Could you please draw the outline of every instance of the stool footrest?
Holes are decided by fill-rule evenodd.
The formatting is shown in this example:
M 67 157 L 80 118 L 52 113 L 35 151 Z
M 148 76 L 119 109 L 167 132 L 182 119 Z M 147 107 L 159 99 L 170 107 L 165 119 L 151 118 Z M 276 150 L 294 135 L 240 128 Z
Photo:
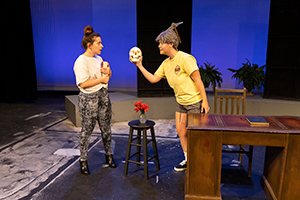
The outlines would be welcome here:
M 137 152 L 133 154 L 128 158 L 129 159 L 138 154 Z
M 142 144 L 130 143 L 130 145 L 142 147 L 144 146 Z
M 155 155 L 149 155 L 147 156 L 151 158 L 149 159 L 147 160 L 149 161 L 156 157 Z
M 128 160 L 128 162 L 135 163 L 135 164 L 144 165 L 144 163 L 143 162 L 139 162 L 131 160 Z
M 138 152 L 135 153 L 131 155 L 130 155 L 128 159 L 129 159 L 138 154 Z M 142 153 L 139 154 L 142 156 L 144 156 L 144 154 Z M 152 155 L 147 155 L 148 157 Z M 154 155 L 153 154 L 153 156 L 154 156 Z
M 141 138 L 137 136 L 138 137 L 135 137 L 131 139 L 131 142 L 138 139 L 142 139 Z M 152 139 L 147 140 L 149 139 L 146 140 L 148 141 L 152 141 Z M 152 137 L 148 136 L 146 136 L 150 138 Z
M 149 140 L 147 140 L 147 144 L 151 142 L 153 142 L 153 140 L 151 139 Z
M 137 136 L 137 137 L 132 138 L 131 141 L 131 142 L 138 139 L 142 139 L 141 138 Z M 149 140 L 152 141 L 152 139 Z M 149 137 L 150 137 L 150 136 L 149 135 Z M 148 139 L 147 140 L 148 142 Z
M 130 145 L 139 146 L 139 147 L 143 147 L 143 145 L 142 144 L 134 143 L 130 143 Z M 151 140 L 147 140 L 147 144 L 153 141 Z
M 148 160 L 147 161 L 149 161 L 156 157 L 155 155 L 147 155 L 147 158 Z M 137 155 L 137 152 L 131 155 L 131 156 L 129 156 L 128 161 L 131 161 L 129 159 L 135 156 L 135 155 Z M 144 154 L 143 153 L 140 153 L 141 156 L 144 156 Z M 150 157 L 150 158 L 149 157 Z M 149 158 L 149 159 L 148 158 Z
M 129 160 L 127 161 L 132 163 L 144 165 L 144 162 L 143 161 L 137 162 L 139 161 Z M 154 158 L 155 158 L 154 154 L 153 156 L 148 155 L 148 157 L 152 157 L 146 161 L 148 162 Z

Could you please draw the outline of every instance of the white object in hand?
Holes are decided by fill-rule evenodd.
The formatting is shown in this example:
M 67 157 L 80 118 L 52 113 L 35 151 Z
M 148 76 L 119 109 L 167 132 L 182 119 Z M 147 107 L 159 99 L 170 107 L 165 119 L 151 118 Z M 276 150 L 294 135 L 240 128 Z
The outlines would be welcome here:
M 102 66 L 100 67 L 104 68 L 108 68 L 108 62 L 106 61 L 102 61 L 102 65 L 101 63 Z M 107 76 L 107 74 L 103 74 L 101 71 L 101 76 Z
M 108 66 L 108 62 L 104 61 L 102 63 L 102 68 L 107 68 Z
M 138 47 L 135 47 L 131 48 L 129 52 L 130 60 L 133 62 L 137 62 L 141 60 L 142 56 L 142 52 Z

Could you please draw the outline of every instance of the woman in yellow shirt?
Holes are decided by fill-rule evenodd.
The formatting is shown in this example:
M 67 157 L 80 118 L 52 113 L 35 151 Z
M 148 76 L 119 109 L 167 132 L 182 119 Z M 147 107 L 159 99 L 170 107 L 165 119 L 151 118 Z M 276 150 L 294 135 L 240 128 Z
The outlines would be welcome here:
M 178 23 L 174 23 L 165 31 L 159 34 L 155 41 L 159 43 L 158 47 L 161 54 L 169 56 L 164 60 L 160 66 L 154 74 L 147 71 L 142 64 L 142 59 L 139 61 L 134 63 L 140 70 L 147 80 L 152 83 L 156 83 L 163 78 L 167 79 L 169 86 L 173 88 L 177 102 L 177 106 L 175 114 L 176 126 L 177 133 L 178 133 L 185 158 L 180 164 L 173 169 L 176 171 L 184 171 L 187 166 L 187 113 L 199 113 L 201 112 L 208 113 L 210 109 L 207 99 L 205 88 L 201 78 L 195 58 L 191 55 L 178 50 L 179 38 L 175 31 L 177 32 L 176 27 L 183 22 Z

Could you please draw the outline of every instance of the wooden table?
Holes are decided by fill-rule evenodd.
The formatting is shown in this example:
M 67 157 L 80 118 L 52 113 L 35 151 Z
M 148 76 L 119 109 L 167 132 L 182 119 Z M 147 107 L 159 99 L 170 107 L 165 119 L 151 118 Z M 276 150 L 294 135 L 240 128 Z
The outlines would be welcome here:
M 188 114 L 188 162 L 186 174 L 186 178 L 185 199 L 218 200 L 222 199 L 220 192 L 221 172 L 222 144 L 226 144 L 239 145 L 237 144 L 266 146 L 264 170 L 261 180 L 261 184 L 265 192 L 268 199 L 285 200 L 293 200 L 300 199 L 300 117 L 288 116 L 265 116 L 264 118 L 269 122 L 269 126 L 250 126 L 246 119 L 246 116 L 240 115 L 224 115 L 202 114 Z

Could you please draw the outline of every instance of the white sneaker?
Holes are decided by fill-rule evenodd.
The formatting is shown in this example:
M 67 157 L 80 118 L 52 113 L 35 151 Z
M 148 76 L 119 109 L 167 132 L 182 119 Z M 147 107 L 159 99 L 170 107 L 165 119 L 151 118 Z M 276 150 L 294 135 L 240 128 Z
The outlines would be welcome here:
M 178 166 L 174 167 L 174 170 L 177 171 L 183 171 L 187 169 L 187 160 L 183 160 Z

